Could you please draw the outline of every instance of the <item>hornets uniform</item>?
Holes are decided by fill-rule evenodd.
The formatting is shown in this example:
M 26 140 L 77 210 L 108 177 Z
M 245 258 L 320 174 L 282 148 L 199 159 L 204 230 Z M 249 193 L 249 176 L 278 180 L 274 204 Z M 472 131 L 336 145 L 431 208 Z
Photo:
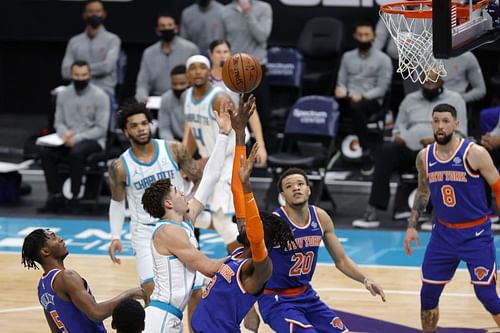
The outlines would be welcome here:
M 244 250 L 242 247 L 235 250 L 225 261 L 211 281 L 202 293 L 202 299 L 197 306 L 191 322 L 192 329 L 197 333 L 209 333 L 213 332 L 222 333 L 227 333 L 240 332 L 240 326 L 241 322 L 256 301 L 259 295 L 248 294 L 243 288 L 240 278 L 240 270 L 250 258 L 238 258 Z
M 323 230 L 314 206 L 309 204 L 309 220 L 305 226 L 296 225 L 288 216 L 283 206 L 279 208 L 274 212 L 288 223 L 294 235 L 295 243 L 289 243 L 287 250 L 283 250 L 278 247 L 271 249 L 269 256 L 273 263 L 273 274 L 268 282 L 262 296 L 258 299 L 259 309 L 265 322 L 275 331 L 279 333 L 292 332 L 301 332 L 302 330 L 313 329 L 319 332 L 349 332 L 338 316 L 325 304 L 321 300 L 310 284 L 316 266 L 319 247 L 323 238 Z
M 53 289 L 53 282 L 57 275 L 62 272 L 62 270 L 55 268 L 40 278 L 38 286 L 38 296 L 40 303 L 49 316 L 53 321 L 55 325 L 61 333 L 71 332 L 78 333 L 90 333 L 107 332 L 102 322 L 98 323 L 91 320 L 70 301 L 66 301 L 60 298 Z M 84 283 L 88 293 L 92 295 L 90 290 L 87 285 L 86 281 L 84 279 Z
M 149 333 L 165 333 L 182 332 L 183 328 L 182 319 L 184 310 L 191 295 L 196 277 L 196 272 L 190 268 L 173 255 L 166 256 L 159 253 L 154 246 L 154 242 L 150 239 L 150 245 L 154 266 L 154 281 L 155 285 L 154 290 L 151 296 L 151 303 L 146 309 L 145 328 L 144 332 Z M 166 220 L 160 220 L 153 229 L 152 239 L 154 239 L 154 235 L 162 228 L 169 224 L 176 225 L 185 230 L 192 245 L 197 248 L 198 244 L 194 234 L 194 230 L 192 224 L 188 222 L 183 222 L 180 224 Z
M 125 151 L 120 157 L 126 173 L 126 195 L 131 217 L 131 221 L 130 225 L 132 245 L 136 260 L 136 266 L 141 282 L 149 282 L 153 280 L 153 265 L 150 245 L 152 232 L 157 220 L 144 211 L 141 200 L 145 190 L 153 183 L 158 180 L 169 178 L 173 184 L 182 191 L 186 190 L 186 185 L 180 173 L 178 165 L 169 150 L 167 141 L 152 139 L 155 147 L 155 153 L 151 161 L 147 163 L 141 162 L 135 155 L 131 148 Z

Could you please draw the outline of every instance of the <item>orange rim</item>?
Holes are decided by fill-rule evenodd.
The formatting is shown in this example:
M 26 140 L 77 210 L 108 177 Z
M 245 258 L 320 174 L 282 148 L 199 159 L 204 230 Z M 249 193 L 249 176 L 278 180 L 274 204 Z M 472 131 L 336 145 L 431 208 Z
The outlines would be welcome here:
M 407 18 L 422 19 L 432 19 L 432 8 L 426 9 L 416 10 L 402 9 L 405 8 L 419 6 L 427 6 L 432 7 L 432 1 L 402 1 L 398 2 L 384 4 L 380 6 L 380 11 L 389 14 L 396 14 L 403 15 Z M 465 4 L 458 3 L 452 2 L 452 5 L 456 7 L 457 17 L 463 19 L 469 19 L 469 5 Z M 474 11 L 475 10 L 488 6 L 489 0 L 482 0 L 472 6 Z M 401 7 L 403 8 L 396 8 Z

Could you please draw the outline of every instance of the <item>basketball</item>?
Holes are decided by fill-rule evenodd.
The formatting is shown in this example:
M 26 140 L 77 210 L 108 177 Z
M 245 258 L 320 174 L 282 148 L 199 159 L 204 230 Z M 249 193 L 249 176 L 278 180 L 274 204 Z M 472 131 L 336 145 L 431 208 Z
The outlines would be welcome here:
M 249 93 L 258 87 L 262 79 L 262 69 L 257 59 L 252 55 L 244 53 L 235 53 L 229 60 L 225 62 L 222 71 L 223 80 L 226 86 L 231 90 L 238 93 Z

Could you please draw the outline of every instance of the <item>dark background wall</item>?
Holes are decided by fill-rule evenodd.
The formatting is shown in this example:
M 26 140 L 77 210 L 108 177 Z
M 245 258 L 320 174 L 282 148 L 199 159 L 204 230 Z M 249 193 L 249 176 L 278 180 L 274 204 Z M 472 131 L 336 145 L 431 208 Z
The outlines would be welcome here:
M 0 113 L 44 114 L 49 112 L 50 90 L 61 83 L 60 66 L 68 39 L 83 30 L 81 15 L 84 2 L 78 1 L 44 0 L 1 0 L 0 5 L 2 16 L 0 23 Z M 128 64 L 124 95 L 133 96 L 135 89 L 135 81 L 143 49 L 157 40 L 154 31 L 157 13 L 167 9 L 179 18 L 183 8 L 195 2 L 184 0 L 134 0 L 125 2 L 110 1 L 105 3 L 108 13 L 108 18 L 105 23 L 107 29 L 119 35 L 122 40 L 122 46 L 128 56 Z M 347 42 L 346 49 L 353 48 L 353 43 L 350 37 L 353 25 L 357 20 L 369 18 L 375 23 L 377 19 L 378 5 L 371 0 L 359 0 L 343 1 L 344 6 L 335 6 L 335 0 L 309 0 L 310 6 L 291 6 L 283 3 L 295 3 L 302 0 L 265 0 L 272 5 L 274 13 L 273 29 L 269 45 L 294 46 L 301 30 L 307 20 L 315 16 L 330 16 L 340 18 L 346 25 Z M 475 53 L 479 58 L 488 81 L 496 69 L 499 46 L 495 43 L 478 49 Z M 230 2 L 221 0 L 222 4 Z

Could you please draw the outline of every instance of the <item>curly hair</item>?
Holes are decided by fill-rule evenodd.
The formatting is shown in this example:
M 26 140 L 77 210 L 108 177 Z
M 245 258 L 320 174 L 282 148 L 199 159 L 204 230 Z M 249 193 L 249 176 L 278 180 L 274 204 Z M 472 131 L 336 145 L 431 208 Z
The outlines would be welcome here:
M 263 223 L 265 243 L 267 248 L 269 249 L 275 246 L 279 245 L 282 250 L 286 250 L 289 244 L 295 242 L 295 239 L 291 230 L 289 226 L 285 221 L 275 214 L 264 212 L 260 212 L 260 216 Z
M 147 213 L 156 218 L 162 218 L 165 214 L 165 210 L 163 205 L 163 201 L 165 200 L 169 193 L 172 186 L 170 179 L 162 179 L 153 183 L 150 187 L 146 189 L 142 197 L 142 203 L 143 207 Z
M 277 183 L 278 190 L 279 192 L 283 192 L 282 181 L 283 183 L 284 178 L 288 177 L 288 176 L 296 174 L 301 175 L 303 176 L 305 180 L 307 185 L 310 186 L 310 184 L 309 180 L 305 171 L 299 168 L 290 168 L 286 170 L 280 175 L 280 176 Z
M 39 253 L 41 248 L 45 245 L 48 238 L 45 232 L 45 229 L 36 229 L 26 236 L 23 243 L 22 250 L 22 264 L 29 269 L 31 268 L 36 269 L 40 269 L 36 264 L 37 261 L 41 265 L 41 259 Z
M 123 105 L 117 115 L 117 122 L 120 129 L 125 129 L 127 125 L 128 118 L 136 114 L 144 114 L 149 122 L 152 123 L 152 116 L 150 112 L 146 107 L 144 103 L 140 103 L 133 101 L 135 102 L 130 102 Z
M 112 315 L 112 326 L 117 332 L 128 333 L 132 333 L 141 332 L 144 330 L 145 322 L 145 312 L 141 304 L 137 301 L 131 298 L 129 298 L 120 302 L 114 309 Z

